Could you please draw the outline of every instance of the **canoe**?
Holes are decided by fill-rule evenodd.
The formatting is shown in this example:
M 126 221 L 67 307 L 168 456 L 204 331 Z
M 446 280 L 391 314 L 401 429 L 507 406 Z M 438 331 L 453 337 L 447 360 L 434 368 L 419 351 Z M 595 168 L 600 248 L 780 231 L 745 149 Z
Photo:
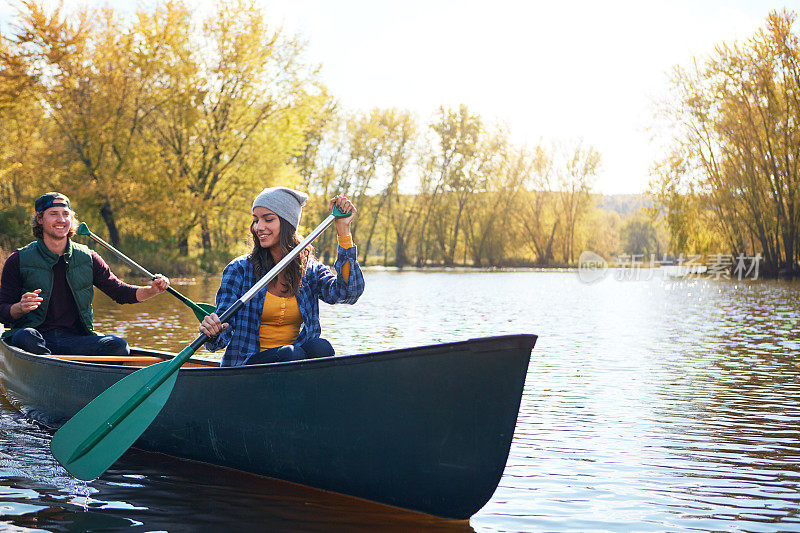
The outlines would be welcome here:
M 535 335 L 511 335 L 363 354 L 281 363 L 224 368 L 191 358 L 179 373 L 172 395 L 152 424 L 134 444 L 135 448 L 228 467 L 448 518 L 467 519 L 485 505 L 496 489 L 508 458 Z M 51 429 L 58 428 L 108 386 L 140 367 L 175 356 L 169 353 L 133 348 L 130 358 L 34 355 L 0 342 L 0 378 L 4 395 L 26 416 Z

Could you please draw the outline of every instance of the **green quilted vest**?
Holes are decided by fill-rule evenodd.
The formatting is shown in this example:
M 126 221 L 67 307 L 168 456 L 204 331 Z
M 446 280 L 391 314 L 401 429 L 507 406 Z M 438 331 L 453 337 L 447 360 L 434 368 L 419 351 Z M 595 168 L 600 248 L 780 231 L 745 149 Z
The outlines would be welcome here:
M 43 299 L 42 304 L 36 309 L 24 315 L 12 324 L 10 334 L 19 329 L 26 328 L 35 328 L 42 324 L 45 320 L 52 290 L 53 278 L 52 268 L 60 258 L 46 247 L 42 239 L 19 249 L 21 278 L 23 292 L 30 292 L 36 289 L 42 289 L 40 295 Z M 89 247 L 69 241 L 64 255 L 67 265 L 66 274 L 67 282 L 75 300 L 81 322 L 88 332 L 93 332 L 93 312 L 92 308 L 93 292 L 93 263 Z

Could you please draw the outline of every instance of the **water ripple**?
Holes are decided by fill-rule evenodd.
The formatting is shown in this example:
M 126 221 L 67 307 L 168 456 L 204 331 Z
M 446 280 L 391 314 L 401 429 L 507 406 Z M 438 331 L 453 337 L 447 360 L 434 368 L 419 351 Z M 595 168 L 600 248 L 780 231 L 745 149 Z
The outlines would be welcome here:
M 324 530 L 337 526 L 352 529 L 530 531 L 800 531 L 800 284 L 780 281 L 756 282 L 673 280 L 616 281 L 613 276 L 593 285 L 582 284 L 574 272 L 398 272 L 367 271 L 367 291 L 356 306 L 322 306 L 323 333 L 343 355 L 510 333 L 540 334 L 531 362 L 507 467 L 494 497 L 468 524 L 421 520 L 364 507 L 345 498 L 319 494 L 203 466 L 142 454 L 125 455 L 122 466 L 87 486 L 76 485 L 55 466 L 47 451 L 48 435 L 9 410 L 0 411 L 0 503 L 7 507 L 7 527 L 33 528 L 45 522 L 57 528 L 83 519 L 90 526 L 182 530 L 212 527 Z M 196 320 L 189 308 L 162 296 L 136 306 L 117 306 L 98 297 L 99 329 L 128 337 L 133 344 L 178 351 L 197 335 Z M 211 279 L 180 287 L 193 301 L 213 301 L 218 279 Z M 186 500 L 214 502 L 209 508 Z

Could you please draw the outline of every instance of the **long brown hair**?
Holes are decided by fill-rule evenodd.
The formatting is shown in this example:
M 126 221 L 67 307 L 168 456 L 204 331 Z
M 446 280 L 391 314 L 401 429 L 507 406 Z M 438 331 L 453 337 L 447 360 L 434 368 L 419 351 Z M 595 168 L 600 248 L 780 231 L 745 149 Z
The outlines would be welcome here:
M 313 256 L 313 248 L 309 245 L 283 270 L 284 278 L 283 289 L 293 295 L 297 294 L 309 258 Z M 255 221 L 250 224 L 250 231 L 253 238 L 253 247 L 248 257 L 252 265 L 256 279 L 263 277 L 276 263 L 269 249 L 261 246 L 254 230 Z M 279 243 L 284 257 L 300 243 L 300 237 L 295 228 L 283 218 L 278 217 L 280 222 Z

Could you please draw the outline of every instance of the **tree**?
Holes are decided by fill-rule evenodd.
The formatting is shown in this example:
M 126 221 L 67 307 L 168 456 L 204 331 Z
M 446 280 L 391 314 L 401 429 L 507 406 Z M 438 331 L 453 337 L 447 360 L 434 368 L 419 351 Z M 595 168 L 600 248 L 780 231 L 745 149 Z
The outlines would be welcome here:
M 560 212 L 562 216 L 564 233 L 563 246 L 563 259 L 571 264 L 575 263 L 574 244 L 576 227 L 590 206 L 591 178 L 599 171 L 600 161 L 600 155 L 593 147 L 583 148 L 582 141 L 578 141 L 573 147 L 561 146 L 557 151 L 559 158 L 555 170 L 558 181 L 560 205 Z
M 484 130 L 479 116 L 471 114 L 466 105 L 460 105 L 457 111 L 440 108 L 436 121 L 429 127 L 435 135 L 434 148 L 427 157 L 429 204 L 420 226 L 420 244 L 429 237 L 426 233 L 426 229 L 433 229 L 433 239 L 446 265 L 453 265 L 464 211 L 475 190 L 482 160 L 477 157 L 479 144 Z M 427 253 L 418 253 L 418 263 L 426 258 Z M 431 216 L 436 213 L 431 228 Z M 427 241 L 421 251 L 427 248 Z
M 378 205 L 368 193 L 375 183 L 383 154 L 383 139 L 387 131 L 381 126 L 382 112 L 378 109 L 374 109 L 370 113 L 353 117 L 348 122 L 348 136 L 347 153 L 349 161 L 346 166 L 347 172 L 343 172 L 340 184 L 339 191 L 343 193 L 349 193 L 355 198 L 356 204 L 361 206 L 363 212 L 367 212 L 374 222 L 368 233 L 367 241 L 362 250 L 364 255 L 361 261 L 366 264 L 368 251 L 381 205 L 383 199 L 378 199 Z M 354 224 L 352 229 L 354 236 L 364 219 Z
M 296 186 L 302 179 L 293 175 L 288 165 L 308 128 L 307 124 L 318 100 L 324 98 L 315 81 L 316 70 L 308 67 L 301 61 L 302 43 L 282 37 L 279 31 L 267 27 L 261 10 L 246 2 L 224 2 L 203 24 L 199 36 L 185 5 L 168 3 L 150 18 L 154 36 L 169 31 L 172 37 L 167 47 L 156 39 L 151 40 L 156 50 L 168 49 L 167 60 L 161 62 L 158 76 L 165 90 L 148 124 L 160 146 L 160 160 L 157 164 L 172 186 L 179 248 L 184 255 L 188 253 L 189 237 L 199 224 L 203 249 L 211 249 L 211 219 L 221 217 L 230 220 L 230 213 L 242 213 L 238 206 L 249 201 L 263 187 L 276 182 Z M 235 226 L 243 226 L 248 212 L 233 216 Z
M 378 122 L 383 132 L 381 136 L 381 154 L 384 165 L 388 167 L 388 174 L 389 178 L 380 196 L 373 214 L 374 218 L 368 234 L 365 249 L 369 249 L 372 238 L 379 218 L 384 208 L 389 212 L 385 218 L 394 226 L 395 246 L 395 261 L 398 266 L 404 266 L 408 261 L 405 254 L 405 241 L 410 230 L 411 217 L 409 213 L 403 210 L 399 198 L 399 186 L 404 173 L 411 160 L 415 144 L 416 126 L 410 113 L 392 109 L 384 111 L 380 114 Z M 387 261 L 388 245 L 384 236 L 384 265 Z M 385 225 L 387 233 L 390 225 L 388 221 Z
M 725 244 L 725 239 L 718 224 L 718 218 L 708 198 L 697 193 L 693 182 L 687 178 L 686 161 L 677 154 L 673 154 L 658 164 L 655 171 L 658 178 L 651 182 L 649 195 L 653 202 L 652 206 L 645 211 L 648 217 L 657 223 L 663 221 L 669 231 L 669 249 L 676 254 L 706 254 L 719 252 Z
M 574 248 L 576 229 L 591 208 L 591 180 L 599 169 L 600 155 L 593 147 L 584 148 L 581 140 L 571 144 L 561 143 L 538 147 L 532 166 L 531 179 L 528 183 L 530 201 L 524 205 L 521 215 L 526 233 L 536 253 L 538 263 L 544 265 L 550 264 L 556 259 L 553 248 L 557 237 L 561 238 L 561 256 L 564 262 L 574 263 Z
M 524 183 L 526 190 L 519 213 L 527 243 L 532 248 L 538 265 L 550 265 L 554 260 L 553 246 L 556 232 L 560 224 L 560 220 L 557 215 L 557 195 L 553 192 L 554 170 L 552 155 L 541 144 L 534 149 L 531 171 Z
M 39 169 L 43 163 L 43 156 L 47 151 L 46 139 L 48 126 L 44 110 L 39 102 L 28 94 L 24 94 L 8 105 L 0 108 L 0 129 L 3 133 L 4 141 L 0 148 L 0 211 L 26 202 L 37 193 L 36 187 L 41 187 L 49 179 Z
M 119 245 L 118 210 L 140 192 L 141 187 L 131 172 L 131 163 L 136 159 L 138 136 L 145 85 L 139 73 L 139 65 L 130 60 L 134 39 L 131 32 L 112 9 L 83 10 L 77 13 L 73 23 L 57 9 L 50 13 L 32 0 L 22 2 L 22 13 L 18 29 L 8 43 L 13 50 L 4 57 L 4 66 L 11 65 L 17 77 L 15 84 L 43 106 L 63 137 L 54 145 L 60 148 L 64 162 L 62 188 L 82 201 L 82 206 L 95 206 L 106 225 L 112 244 Z
M 665 116 L 676 124 L 678 133 L 670 158 L 684 161 L 685 179 L 694 193 L 702 211 L 712 213 L 714 228 L 723 236 L 732 254 L 760 252 L 765 260 L 761 270 L 765 275 L 797 271 L 800 254 L 800 184 L 797 171 L 800 137 L 797 127 L 797 118 L 800 114 L 800 38 L 791 30 L 797 16 L 785 10 L 770 13 L 764 27 L 745 43 L 720 44 L 711 57 L 695 63 L 694 69 L 677 68 L 673 77 L 674 104 L 665 106 Z M 675 196 L 686 193 L 669 189 L 674 165 L 662 164 L 657 169 L 663 185 L 654 187 L 662 195 L 668 210 L 683 202 Z
M 511 146 L 507 132 L 500 130 L 495 132 L 482 143 L 480 149 L 484 163 L 481 167 L 480 180 L 477 195 L 473 204 L 475 208 L 467 211 L 468 248 L 474 265 L 479 266 L 486 265 L 496 266 L 506 257 L 506 249 L 513 242 L 517 207 L 517 198 L 531 178 L 534 163 L 532 155 L 526 149 L 516 149 Z
M 642 255 L 648 259 L 653 253 L 657 258 L 660 252 L 657 232 L 655 226 L 646 217 L 638 216 L 630 219 L 621 227 L 621 237 L 624 244 L 624 251 L 629 254 L 638 255 Z

